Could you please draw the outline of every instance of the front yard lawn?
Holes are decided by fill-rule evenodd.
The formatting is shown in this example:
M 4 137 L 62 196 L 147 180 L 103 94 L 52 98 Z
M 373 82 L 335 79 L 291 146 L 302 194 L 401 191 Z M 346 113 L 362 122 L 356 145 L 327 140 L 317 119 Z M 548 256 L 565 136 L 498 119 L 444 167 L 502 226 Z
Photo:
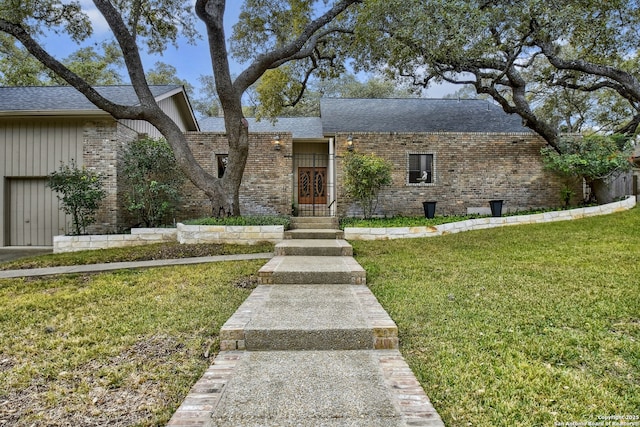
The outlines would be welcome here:
M 258 260 L 139 270 L 100 274 L 51 277 L 40 279 L 0 279 L 0 426 L 153 426 L 166 424 L 191 387 L 209 365 L 218 349 L 218 333 L 220 328 L 251 291 L 246 287 L 255 281 L 251 277 L 265 262 Z
M 578 425 L 640 425 L 640 218 L 640 208 L 628 212 L 568 222 L 491 229 L 432 238 L 352 243 L 358 260 L 367 271 L 368 284 L 400 328 L 401 350 L 447 426 L 533 426 Z M 265 262 L 258 260 L 49 278 L 0 280 L 0 426 L 112 425 L 117 426 L 164 425 L 218 351 L 218 330 L 248 295 L 254 274 Z M 113 258 L 129 261 L 130 253 Z
M 175 242 L 166 242 L 155 244 L 98 250 L 90 250 L 57 254 L 40 255 L 8 262 L 0 263 L 0 270 L 25 269 L 75 265 L 81 265 L 101 263 L 138 261 L 162 259 L 178 259 L 182 258 L 269 252 L 273 252 L 274 244 L 266 242 L 253 245 L 240 245 L 205 243 L 201 244 L 182 244 Z
M 367 271 L 368 284 L 381 303 L 398 325 L 402 352 L 447 426 L 551 426 L 572 423 L 578 425 L 640 425 L 640 208 L 628 212 L 568 222 L 502 228 L 431 238 L 352 243 L 358 260 Z

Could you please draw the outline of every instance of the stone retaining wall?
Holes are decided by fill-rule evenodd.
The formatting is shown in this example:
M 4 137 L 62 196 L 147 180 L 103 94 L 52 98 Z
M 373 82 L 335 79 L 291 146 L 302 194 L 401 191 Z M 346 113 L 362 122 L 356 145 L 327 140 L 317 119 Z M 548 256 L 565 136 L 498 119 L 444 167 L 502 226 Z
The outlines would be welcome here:
M 407 238 L 414 238 L 438 236 L 453 233 L 512 225 L 542 223 L 569 220 L 612 213 L 632 209 L 636 204 L 636 196 L 631 196 L 624 200 L 604 205 L 561 211 L 557 211 L 526 215 L 501 217 L 491 217 L 474 219 L 432 226 L 381 228 L 365 228 L 347 227 L 344 231 L 345 240 L 383 240 Z
M 248 245 L 266 241 L 275 243 L 284 239 L 284 226 L 280 225 L 262 226 L 203 226 L 178 224 L 178 233 L 177 240 L 182 244 L 207 243 L 228 243 Z
M 165 241 L 177 241 L 177 229 L 173 228 L 141 228 L 131 230 L 131 234 L 88 235 L 72 236 L 54 236 L 53 241 L 53 253 L 73 252 L 77 251 L 143 245 L 157 243 Z
M 186 225 L 178 223 L 177 228 L 152 228 L 132 229 L 131 234 L 121 235 L 54 236 L 54 253 L 72 252 L 86 250 L 142 245 L 170 241 L 177 241 L 183 244 L 211 243 L 252 244 L 264 241 L 276 243 L 284 239 L 284 226 L 206 226 Z M 481 218 L 433 226 L 384 228 L 359 228 L 349 227 L 344 229 L 344 239 L 349 240 L 384 240 L 406 238 L 430 237 L 453 233 L 511 225 L 541 223 L 577 219 L 592 216 L 608 214 L 633 208 L 637 203 L 634 195 L 622 201 L 605 205 L 528 215 Z
M 58 253 L 97 249 L 143 245 L 171 241 L 184 244 L 211 243 L 253 244 L 263 241 L 278 242 L 284 239 L 284 226 L 197 226 L 178 224 L 176 228 L 148 228 L 132 229 L 130 234 L 96 235 L 68 236 L 54 236 L 53 243 L 53 252 Z

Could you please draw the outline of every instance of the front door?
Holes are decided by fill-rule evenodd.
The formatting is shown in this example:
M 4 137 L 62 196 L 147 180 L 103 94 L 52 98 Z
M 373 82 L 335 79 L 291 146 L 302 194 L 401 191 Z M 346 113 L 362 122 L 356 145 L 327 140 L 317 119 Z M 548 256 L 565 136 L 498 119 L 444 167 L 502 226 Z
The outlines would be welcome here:
M 298 204 L 326 204 L 327 200 L 327 167 L 298 167 Z

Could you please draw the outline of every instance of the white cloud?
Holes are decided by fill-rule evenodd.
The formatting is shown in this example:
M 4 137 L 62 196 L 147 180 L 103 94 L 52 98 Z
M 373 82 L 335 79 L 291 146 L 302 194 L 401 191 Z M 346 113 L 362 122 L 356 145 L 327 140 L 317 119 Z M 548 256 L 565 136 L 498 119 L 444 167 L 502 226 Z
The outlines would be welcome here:
M 94 36 L 99 36 L 111 31 L 105 19 L 97 9 L 91 0 L 80 0 L 80 4 L 84 13 L 86 13 L 90 20 L 93 28 Z

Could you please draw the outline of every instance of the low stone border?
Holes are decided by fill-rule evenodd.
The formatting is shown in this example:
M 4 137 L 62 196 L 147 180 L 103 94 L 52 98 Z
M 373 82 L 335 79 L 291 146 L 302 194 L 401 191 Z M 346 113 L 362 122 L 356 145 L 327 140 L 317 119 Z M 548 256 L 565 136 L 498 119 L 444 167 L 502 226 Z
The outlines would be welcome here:
M 377 228 L 366 228 L 348 227 L 344 229 L 345 240 L 385 240 L 407 238 L 416 238 L 437 236 L 454 233 L 512 225 L 542 223 L 578 219 L 587 217 L 614 213 L 631 209 L 636 205 L 636 196 L 630 196 L 624 200 L 604 205 L 561 211 L 556 211 L 527 215 L 500 217 L 491 217 L 474 219 L 432 226 L 412 227 Z
M 72 252 L 86 250 L 143 245 L 169 241 L 178 242 L 182 244 L 213 243 L 253 244 L 264 241 L 276 243 L 284 239 L 284 226 L 280 225 L 266 226 L 202 226 L 186 225 L 179 223 L 176 228 L 148 228 L 132 229 L 130 234 L 96 235 L 70 236 L 54 236 L 53 243 L 53 253 Z
M 59 253 L 98 249 L 133 246 L 157 243 L 167 241 L 177 241 L 177 229 L 173 228 L 140 228 L 138 229 L 132 229 L 130 234 L 96 235 L 66 236 L 54 236 L 53 241 L 53 253 Z
M 156 243 L 164 241 L 177 241 L 183 244 L 213 243 L 253 244 L 263 241 L 276 243 L 284 239 L 284 226 L 204 226 L 186 225 L 179 223 L 176 228 L 148 228 L 132 229 L 130 234 L 70 236 L 53 236 L 53 253 L 58 253 L 141 245 Z M 630 209 L 636 205 L 636 196 L 631 196 L 624 200 L 604 205 L 561 211 L 555 211 L 528 215 L 481 218 L 427 227 L 365 228 L 347 227 L 344 231 L 344 239 L 349 240 L 384 240 L 406 238 L 430 237 L 453 233 L 511 225 L 541 223 L 577 219 L 592 216 L 603 215 Z
M 185 225 L 180 223 L 177 225 L 178 233 L 178 241 L 182 244 L 205 243 L 218 243 L 253 244 L 266 241 L 276 243 L 284 239 L 284 226 L 280 225 L 246 226 L 225 226 L 221 225 L 213 226 Z

